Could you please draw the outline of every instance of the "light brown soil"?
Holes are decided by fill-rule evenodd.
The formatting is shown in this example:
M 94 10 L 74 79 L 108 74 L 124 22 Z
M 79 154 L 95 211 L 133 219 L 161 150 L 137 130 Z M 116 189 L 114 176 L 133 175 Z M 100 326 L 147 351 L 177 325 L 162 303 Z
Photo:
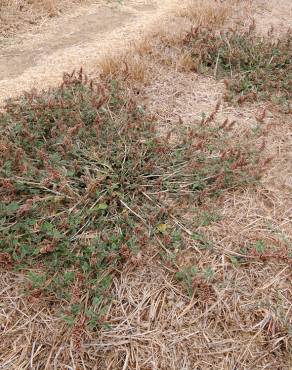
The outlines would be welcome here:
M 53 85 L 60 81 L 64 71 L 70 71 L 81 66 L 94 75 L 97 69 L 97 62 L 99 58 L 112 51 L 116 52 L 121 51 L 132 41 L 138 39 L 145 29 L 160 26 L 170 9 L 178 6 L 174 0 L 164 0 L 160 1 L 152 0 L 126 0 L 121 3 L 100 1 L 87 5 L 67 7 L 67 14 L 56 13 L 58 16 L 52 19 L 44 18 L 44 20 L 27 32 L 19 33 L 9 38 L 0 38 L 0 103 L 10 97 L 14 97 L 31 88 L 39 89 Z M 260 0 L 255 17 L 261 31 L 265 32 L 273 25 L 276 30 L 282 31 L 292 26 L 292 16 L 291 4 L 289 0 L 273 1 Z
M 61 79 L 64 71 L 70 71 L 81 66 L 85 67 L 88 72 L 96 73 L 98 59 L 111 51 L 121 51 L 132 41 L 138 38 L 140 34 L 152 24 L 154 26 L 161 22 L 175 1 L 171 0 L 156 1 L 152 0 L 127 0 L 120 4 L 116 2 L 112 3 L 100 2 L 86 6 L 77 7 L 70 13 L 47 21 L 42 27 L 38 27 L 27 33 L 3 40 L 0 44 L 0 102 L 9 97 L 14 97 L 31 88 L 43 88 L 58 83 Z
M 290 29 L 292 29 L 292 2 L 289 0 L 259 0 L 259 7 L 255 15 L 255 20 L 258 26 L 258 29 L 261 33 L 266 34 L 268 30 L 272 27 L 274 31 L 275 36 L 278 36 L 286 32 Z
M 18 33 L 33 30 L 37 26 L 41 27 L 48 19 L 65 14 L 81 4 L 93 2 L 89 0 L 1 0 L 0 5 L 0 37 L 8 38 L 17 34 Z

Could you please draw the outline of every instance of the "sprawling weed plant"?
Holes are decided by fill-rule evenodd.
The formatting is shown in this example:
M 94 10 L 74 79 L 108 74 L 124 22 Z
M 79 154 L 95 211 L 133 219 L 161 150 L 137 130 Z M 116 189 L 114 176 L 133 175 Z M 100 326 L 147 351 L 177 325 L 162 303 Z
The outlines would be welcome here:
M 159 248 L 163 245 L 166 249 L 183 248 L 183 238 L 179 237 L 179 224 L 175 221 L 188 206 L 201 203 L 225 190 L 251 183 L 256 178 L 257 152 L 246 145 L 238 146 L 228 138 L 232 123 L 215 123 L 214 118 L 219 108 L 219 103 L 211 114 L 187 127 L 181 124 L 164 134 L 158 134 L 155 120 L 141 109 L 123 88 L 114 80 L 94 84 L 81 72 L 65 76 L 60 88 L 38 94 L 33 92 L 8 103 L 4 113 L 0 114 L 0 194 L 0 261 L 2 266 L 26 271 L 30 280 L 30 293 L 54 295 L 71 303 L 77 288 L 80 297 L 86 292 L 86 305 L 100 305 L 105 299 L 110 279 L 124 264 L 139 263 L 139 259 L 150 245 Z M 100 321 L 89 311 L 88 316 L 95 326 Z M 72 316 L 76 315 L 79 310 L 74 306 Z
M 200 72 L 212 71 L 216 77 L 225 79 L 227 90 L 226 99 L 231 101 L 237 100 L 240 104 L 245 100 L 252 100 L 259 99 L 270 100 L 280 105 L 284 112 L 291 113 L 292 85 L 292 49 L 291 34 L 288 33 L 280 39 L 276 40 L 273 37 L 265 38 L 258 36 L 255 30 L 255 26 L 252 24 L 248 30 L 243 30 L 238 27 L 221 33 L 205 28 L 195 28 L 184 38 L 184 47 L 193 59 L 195 69 Z

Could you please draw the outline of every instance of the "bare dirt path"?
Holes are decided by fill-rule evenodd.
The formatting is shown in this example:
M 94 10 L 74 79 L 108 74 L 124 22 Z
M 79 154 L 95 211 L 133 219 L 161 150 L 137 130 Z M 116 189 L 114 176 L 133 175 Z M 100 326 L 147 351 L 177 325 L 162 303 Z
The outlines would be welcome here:
M 257 26 L 257 30 L 265 34 L 272 27 L 276 36 L 279 36 L 287 31 L 292 29 L 292 2 L 289 0 L 258 0 L 258 10 L 255 15 L 255 19 Z
M 96 68 L 98 57 L 104 56 L 106 52 L 124 48 L 125 44 L 136 38 L 146 25 L 160 18 L 171 6 L 174 1 L 170 0 L 157 1 L 153 0 L 129 0 L 122 3 L 116 2 L 101 2 L 78 8 L 71 13 L 51 20 L 45 24 L 43 28 L 7 40 L 0 45 L 0 103 L 7 98 L 16 96 L 29 89 L 47 87 L 59 81 L 63 72 L 84 66 L 87 70 L 94 71 Z
M 82 66 L 92 73 L 96 72 L 98 58 L 103 56 L 110 52 L 122 50 L 128 44 L 142 34 L 143 30 L 161 24 L 162 19 L 169 11 L 173 7 L 179 6 L 176 0 L 126 0 L 121 3 L 117 1 L 111 2 L 101 0 L 92 4 L 75 8 L 68 14 L 50 20 L 43 25 L 38 27 L 34 30 L 0 42 L 0 105 L 6 98 L 18 96 L 24 91 L 33 88 L 39 89 L 53 85 L 59 82 L 64 71 L 69 71 Z M 292 27 L 292 7 L 289 0 L 274 1 L 258 0 L 259 10 L 255 17 L 264 32 L 267 22 L 260 22 L 264 18 L 279 29 Z

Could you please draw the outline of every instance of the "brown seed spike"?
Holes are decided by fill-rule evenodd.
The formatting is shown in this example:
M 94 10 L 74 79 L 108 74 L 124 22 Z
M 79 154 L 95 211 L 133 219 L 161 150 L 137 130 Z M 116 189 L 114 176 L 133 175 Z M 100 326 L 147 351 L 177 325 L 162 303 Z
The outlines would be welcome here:
M 256 119 L 259 123 L 263 123 L 264 121 L 265 116 L 266 118 L 266 108 L 264 108 L 264 109 L 260 115 L 255 117 Z
M 191 34 L 194 38 L 198 33 L 199 29 L 199 26 L 195 27 L 193 26 L 191 30 Z
M 228 131 L 232 129 L 236 122 L 235 120 L 233 121 L 228 125 L 227 129 Z
M 215 110 L 216 114 L 218 112 L 221 105 L 221 100 L 218 100 L 217 104 L 216 102 Z
M 242 104 L 243 102 L 247 100 L 247 95 L 244 95 L 240 96 L 237 100 L 238 104 Z
M 78 79 L 81 83 L 83 79 L 83 71 L 82 67 L 81 67 L 78 73 Z
M 170 130 L 167 134 L 166 139 L 167 143 L 169 141 L 171 137 L 172 131 Z
M 263 151 L 265 149 L 266 145 L 266 140 L 264 137 L 261 145 L 259 149 L 261 151 Z
M 263 161 L 263 166 L 267 165 L 269 163 L 273 160 L 274 157 L 272 156 L 267 158 L 266 158 L 264 162 Z
M 219 127 L 220 129 L 224 129 L 228 123 L 229 121 L 227 117 Z

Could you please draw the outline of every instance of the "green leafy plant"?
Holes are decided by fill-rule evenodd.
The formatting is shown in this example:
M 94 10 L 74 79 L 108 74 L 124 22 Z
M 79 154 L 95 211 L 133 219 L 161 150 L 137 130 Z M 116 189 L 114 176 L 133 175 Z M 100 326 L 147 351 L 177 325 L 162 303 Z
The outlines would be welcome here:
M 187 290 L 189 295 L 191 295 L 193 292 L 193 279 L 198 272 L 198 268 L 196 266 L 193 266 L 189 267 L 177 272 L 175 276 L 177 280 L 181 282 Z
M 94 84 L 81 72 L 66 74 L 60 88 L 38 94 L 32 93 L 8 103 L 5 112 L 0 114 L 0 163 L 1 200 L 0 205 L 0 249 L 11 256 L 15 269 L 37 269 L 43 271 L 42 278 L 31 275 L 33 287 L 41 289 L 43 294 L 53 294 L 68 301 L 82 301 L 82 291 L 88 294 L 88 310 L 98 302 L 101 308 L 110 298 L 107 293 L 111 283 L 111 277 L 126 263 L 135 263 L 138 254 L 149 244 L 170 249 L 184 248 L 181 225 L 176 220 L 184 209 L 194 203 L 201 203 L 208 197 L 217 196 L 221 192 L 256 181 L 257 151 L 248 146 L 237 147 L 228 139 L 229 129 L 214 123 L 214 117 L 219 108 L 190 128 L 178 126 L 164 136 L 157 133 L 155 121 L 139 109 L 135 102 L 115 80 Z M 98 312 L 90 313 L 87 318 L 96 325 Z M 206 242 L 200 237 L 199 242 L 206 246 Z
M 255 30 L 255 26 L 251 24 L 251 27 L 247 30 L 238 27 L 219 33 L 210 29 L 196 27 L 185 38 L 183 47 L 193 61 L 194 69 L 201 73 L 212 71 L 217 78 L 225 79 L 225 84 L 227 89 L 226 100 L 235 100 L 240 103 L 246 100 L 264 99 L 272 101 L 279 104 L 284 112 L 291 113 L 292 83 L 292 51 L 291 34 L 289 33 L 276 41 L 272 37 L 266 38 L 258 36 Z

